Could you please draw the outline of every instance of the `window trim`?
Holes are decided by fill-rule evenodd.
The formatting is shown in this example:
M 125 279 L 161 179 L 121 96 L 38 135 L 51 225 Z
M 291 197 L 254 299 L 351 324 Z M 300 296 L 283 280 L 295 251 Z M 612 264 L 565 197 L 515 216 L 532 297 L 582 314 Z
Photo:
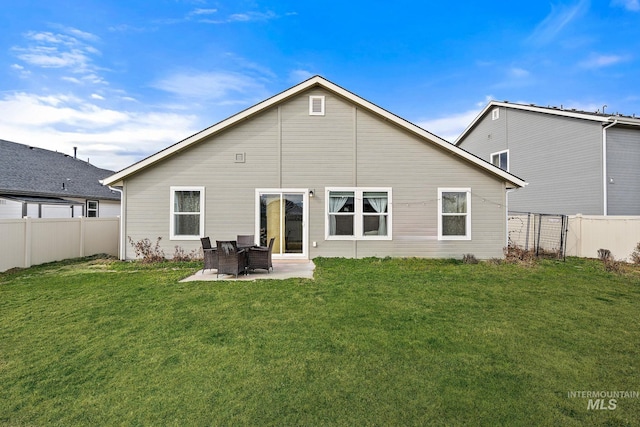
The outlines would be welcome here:
M 169 217 L 170 224 L 170 240 L 199 240 L 200 238 L 205 236 L 204 228 L 205 222 L 205 186 L 170 186 L 170 219 Z M 200 216 L 199 227 L 200 235 L 178 235 L 174 234 L 175 228 L 174 216 L 175 214 L 174 209 L 175 193 L 178 191 L 200 191 L 200 210 L 199 214 Z
M 309 115 L 314 116 L 324 116 L 325 114 L 325 96 L 318 96 L 313 95 L 309 96 Z M 321 111 L 317 112 L 313 109 L 314 100 L 316 100 L 319 99 L 321 103 Z
M 325 187 L 325 240 L 342 240 L 353 241 L 357 240 L 361 241 L 378 240 L 392 240 L 393 206 L 392 187 Z M 349 236 L 343 235 L 330 235 L 329 206 L 330 192 L 354 192 L 354 235 Z M 369 214 L 362 211 L 362 203 L 357 203 L 363 199 L 364 192 L 387 192 L 387 235 L 382 236 L 378 235 L 366 235 L 362 232 L 364 220 L 364 216 Z
M 471 188 L 438 188 L 438 240 L 471 240 L 471 217 L 472 213 L 471 202 Z M 446 192 L 466 193 L 466 204 L 467 208 L 465 226 L 466 234 L 463 236 L 444 236 L 442 233 L 443 224 L 442 223 L 443 216 L 448 216 L 461 215 L 459 214 L 444 214 L 442 211 L 442 193 Z
M 498 151 L 490 154 L 490 158 L 489 160 L 491 164 L 502 169 L 500 165 L 494 165 L 493 160 L 494 156 L 498 156 L 501 154 L 506 153 L 507 157 L 506 164 L 506 169 L 503 169 L 504 170 L 508 172 L 509 172 L 509 162 L 510 164 L 509 157 L 509 150 L 507 149 L 505 150 Z
M 494 121 L 499 119 L 500 117 L 500 109 L 497 107 L 495 107 L 492 111 L 492 120 Z
M 99 201 L 97 200 L 86 200 L 86 217 L 91 217 L 89 214 L 90 211 L 95 211 L 95 216 L 93 217 L 99 217 Z M 89 205 L 91 203 L 95 203 L 95 208 L 90 208 Z

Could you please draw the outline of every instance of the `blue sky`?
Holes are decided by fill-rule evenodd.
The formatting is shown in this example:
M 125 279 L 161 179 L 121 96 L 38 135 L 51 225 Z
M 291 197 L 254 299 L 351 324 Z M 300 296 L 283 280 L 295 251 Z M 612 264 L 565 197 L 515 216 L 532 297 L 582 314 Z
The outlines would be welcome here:
M 606 105 L 607 113 L 640 114 L 640 0 L 494 2 L 343 1 L 301 2 L 297 1 L 119 0 L 21 0 L 0 4 L 0 138 L 71 154 L 77 145 L 79 156 L 102 168 L 120 169 L 252 105 L 317 74 L 398 115 L 452 142 L 491 99 L 596 111 Z

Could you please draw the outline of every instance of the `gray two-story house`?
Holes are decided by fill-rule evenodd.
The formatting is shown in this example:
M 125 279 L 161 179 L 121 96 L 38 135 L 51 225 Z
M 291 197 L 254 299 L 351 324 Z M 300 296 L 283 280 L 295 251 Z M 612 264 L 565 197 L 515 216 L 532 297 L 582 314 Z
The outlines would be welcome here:
M 526 177 L 529 185 L 509 194 L 508 201 L 510 210 L 518 211 L 557 214 L 614 215 L 640 215 L 640 192 L 637 187 L 640 180 L 640 119 L 634 117 L 553 107 L 546 107 L 491 101 L 457 139 L 454 144 L 517 176 Z

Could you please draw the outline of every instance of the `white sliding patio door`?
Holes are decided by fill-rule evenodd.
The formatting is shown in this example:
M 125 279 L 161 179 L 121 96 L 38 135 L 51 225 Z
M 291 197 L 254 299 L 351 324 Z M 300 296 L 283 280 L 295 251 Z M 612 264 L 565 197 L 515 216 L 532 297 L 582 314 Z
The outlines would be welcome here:
M 262 247 L 267 245 L 271 238 L 275 238 L 273 249 L 273 258 L 301 258 L 306 259 L 308 255 L 307 245 L 308 199 L 308 193 L 306 189 L 301 190 L 291 189 L 257 189 L 256 194 L 256 234 L 259 238 L 259 243 Z

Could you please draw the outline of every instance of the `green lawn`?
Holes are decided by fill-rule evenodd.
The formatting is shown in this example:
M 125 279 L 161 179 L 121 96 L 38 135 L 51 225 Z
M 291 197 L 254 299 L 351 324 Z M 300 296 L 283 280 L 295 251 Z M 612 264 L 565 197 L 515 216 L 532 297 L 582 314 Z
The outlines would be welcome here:
M 589 398 L 568 396 L 571 391 L 640 391 L 640 273 L 631 267 L 624 273 L 608 273 L 597 260 L 542 261 L 533 266 L 466 264 L 450 260 L 392 259 L 316 259 L 315 280 L 235 282 L 177 282 L 199 268 L 197 263 L 169 263 L 154 265 L 83 259 L 0 274 L 0 424 L 13 426 L 84 425 L 296 425 L 384 426 L 389 425 L 639 425 L 640 398 L 617 398 L 613 410 L 588 409 Z

